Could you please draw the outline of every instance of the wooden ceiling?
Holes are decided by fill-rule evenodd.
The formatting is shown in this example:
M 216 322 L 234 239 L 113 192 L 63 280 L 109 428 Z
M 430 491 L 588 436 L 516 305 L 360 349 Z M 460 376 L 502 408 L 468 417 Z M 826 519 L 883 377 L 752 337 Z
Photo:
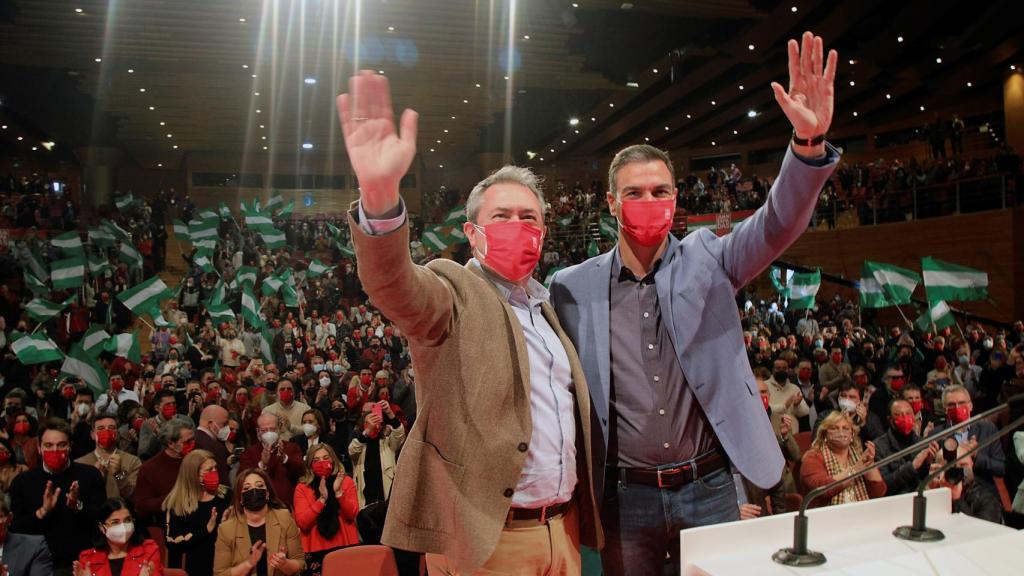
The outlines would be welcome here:
M 862 0 L 857 2 L 720 0 L 364 0 L 18 0 L 0 15 L 0 66 L 60 76 L 91 102 L 92 115 L 116 124 L 116 142 L 136 158 L 172 163 L 188 152 L 205 151 L 244 155 L 264 151 L 293 155 L 309 142 L 316 152 L 342 153 L 333 100 L 356 67 L 382 70 L 391 78 L 395 108 L 412 107 L 420 111 L 420 150 L 428 161 L 472 162 L 476 153 L 507 151 L 522 162 L 527 149 L 536 150 L 549 161 L 568 156 L 598 156 L 643 139 L 669 149 L 729 143 L 753 134 L 779 129 L 780 121 L 767 82 L 785 77 L 784 41 L 810 27 L 842 52 L 840 105 L 842 124 L 893 117 L 919 105 L 961 96 L 967 78 L 982 88 L 999 85 L 1004 65 L 1021 55 L 1022 31 L 1007 14 L 1010 2 L 983 3 L 913 0 L 903 3 Z M 89 135 L 70 138 L 73 146 L 89 145 Z M 578 116 L 580 124 L 569 126 L 569 115 Z M 517 8 L 511 30 L 508 11 Z

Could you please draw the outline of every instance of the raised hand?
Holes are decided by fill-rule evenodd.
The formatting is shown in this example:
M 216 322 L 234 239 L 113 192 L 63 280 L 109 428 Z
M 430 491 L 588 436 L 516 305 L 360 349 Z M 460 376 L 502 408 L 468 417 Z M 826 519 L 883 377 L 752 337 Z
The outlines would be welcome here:
M 269 557 L 269 567 L 275 570 L 279 568 L 285 564 L 288 560 L 286 550 L 284 546 L 281 546 L 278 552 Z
M 341 498 L 342 492 L 343 480 L 345 475 L 345 471 L 342 466 L 337 472 L 333 487 L 336 498 Z
M 796 40 L 789 40 L 788 45 L 789 90 L 785 90 L 778 82 L 772 82 L 771 86 L 777 101 L 792 125 L 798 138 L 809 139 L 826 133 L 830 127 L 833 115 L 834 97 L 834 85 L 838 56 L 835 50 L 828 51 L 827 64 L 824 59 L 823 40 L 808 31 L 803 34 L 800 45 Z
M 875 444 L 870 441 L 866 442 L 865 448 L 861 456 L 861 463 L 867 466 L 869 466 L 873 463 L 875 456 L 876 451 Z
M 37 514 L 41 513 L 41 517 L 45 517 L 47 515 L 56 507 L 61 491 L 59 487 L 55 488 L 52 481 L 47 481 L 44 491 L 42 504 Z
M 217 524 L 218 516 L 218 511 L 216 507 L 213 507 L 211 511 L 211 515 L 206 527 L 208 533 L 213 533 L 216 528 Z
M 328 483 L 326 478 L 322 478 L 320 483 L 319 490 L 319 498 L 326 501 L 329 496 Z
M 258 541 L 251 546 L 250 556 L 247 561 L 251 566 L 254 570 L 258 565 L 263 555 L 267 545 L 261 540 L 256 540 Z
M 400 135 L 395 128 L 389 83 L 387 77 L 365 70 L 350 79 L 349 92 L 338 96 L 337 103 L 341 125 L 350 162 L 359 182 L 361 200 L 364 211 L 371 217 L 379 217 L 393 210 L 399 204 L 399 182 L 409 168 L 415 154 L 418 116 L 414 110 L 406 109 L 402 114 Z
M 154 572 L 155 565 L 152 561 L 148 561 L 140 568 L 139 576 L 152 576 Z
M 68 508 L 73 509 L 77 509 L 78 504 L 79 490 L 79 485 L 77 481 L 74 481 L 71 485 L 68 491 L 66 498 L 66 504 Z

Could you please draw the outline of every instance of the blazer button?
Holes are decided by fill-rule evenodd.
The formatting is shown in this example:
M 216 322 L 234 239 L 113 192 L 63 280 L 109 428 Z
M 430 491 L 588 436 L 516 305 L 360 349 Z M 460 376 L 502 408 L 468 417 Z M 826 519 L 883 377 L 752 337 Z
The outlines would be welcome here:
M 526 452 L 528 449 L 528 444 L 524 443 L 520 443 L 518 446 L 518 450 L 521 452 Z
M 514 490 L 511 488 L 506 488 L 503 494 L 506 498 L 510 498 L 514 495 Z

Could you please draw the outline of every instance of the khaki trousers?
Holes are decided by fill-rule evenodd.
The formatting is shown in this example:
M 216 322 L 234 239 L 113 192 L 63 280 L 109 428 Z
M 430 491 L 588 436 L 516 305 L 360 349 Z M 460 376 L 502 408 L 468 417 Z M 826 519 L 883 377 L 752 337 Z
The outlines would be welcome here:
M 580 576 L 581 572 L 581 560 L 579 538 L 579 516 L 575 503 L 565 515 L 542 524 L 535 521 L 517 521 L 505 526 L 495 549 L 482 568 L 471 576 Z M 454 570 L 444 555 L 426 554 L 426 563 L 429 576 L 470 576 Z

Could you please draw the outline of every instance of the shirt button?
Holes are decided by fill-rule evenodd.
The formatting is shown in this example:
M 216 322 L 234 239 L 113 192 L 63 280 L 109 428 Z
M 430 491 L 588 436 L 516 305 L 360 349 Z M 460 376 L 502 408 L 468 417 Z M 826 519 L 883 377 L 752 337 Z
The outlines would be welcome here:
M 518 450 L 521 452 L 526 452 L 528 449 L 528 444 L 524 443 L 520 443 L 518 446 Z
M 663 444 L 663 446 L 666 450 L 667 449 L 670 447 L 670 444 L 667 442 Z
M 643 315 L 644 318 L 648 318 L 649 317 L 649 313 L 648 312 L 644 312 Z
M 665 415 L 665 411 L 664 409 L 660 409 L 659 411 L 659 415 Z
M 511 488 L 506 488 L 503 494 L 506 498 L 510 498 L 514 495 L 514 490 Z
M 648 344 L 648 348 L 649 350 L 653 350 L 654 346 L 653 344 Z

